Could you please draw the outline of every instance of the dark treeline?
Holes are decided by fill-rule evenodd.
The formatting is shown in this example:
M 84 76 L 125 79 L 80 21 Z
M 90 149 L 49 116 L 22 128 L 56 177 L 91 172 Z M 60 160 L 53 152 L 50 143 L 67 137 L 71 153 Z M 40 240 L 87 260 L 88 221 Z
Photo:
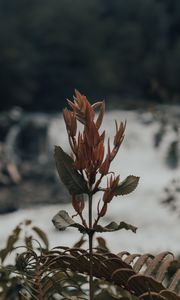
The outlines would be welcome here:
M 31 110 L 54 110 L 64 105 L 64 99 L 71 96 L 75 87 L 94 99 L 101 97 L 111 97 L 116 95 L 124 98 L 129 97 L 136 98 L 140 97 L 149 100 L 156 99 L 160 101 L 178 101 L 180 92 L 180 0 L 174 0 L 46 0 L 0 0 L 0 38 L 1 42 L 0 53 L 0 108 L 4 109 L 16 104 Z

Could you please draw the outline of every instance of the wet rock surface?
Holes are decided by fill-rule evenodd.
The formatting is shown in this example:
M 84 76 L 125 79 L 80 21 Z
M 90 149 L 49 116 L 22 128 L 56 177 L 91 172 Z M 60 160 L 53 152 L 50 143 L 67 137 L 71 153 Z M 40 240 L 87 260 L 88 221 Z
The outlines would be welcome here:
M 56 173 L 52 150 L 50 150 L 48 139 L 48 129 L 51 119 L 51 117 L 45 114 L 30 114 L 26 116 L 22 114 L 16 122 L 10 122 L 10 118 L 9 114 L 5 114 L 2 116 L 0 115 L 0 141 L 0 214 L 12 212 L 20 208 L 45 204 L 61 203 L 70 201 L 70 198 L 65 188 L 61 183 Z M 4 124 L 9 124 L 6 128 L 4 131 Z
M 68 201 L 68 196 L 63 188 L 59 188 L 58 185 L 55 181 L 46 178 L 42 178 L 37 179 L 33 178 L 27 178 L 22 180 L 22 182 L 17 185 L 14 185 L 1 187 L 0 211 L 0 213 L 4 213 L 11 212 L 20 208 L 33 206 L 36 205 L 59 203 L 62 203 Z
M 59 179 L 56 175 L 55 171 L 52 170 L 52 168 L 46 166 L 44 167 L 37 165 L 33 167 L 24 163 L 23 168 L 18 168 L 21 175 L 21 180 L 17 183 L 11 181 L 7 184 L 0 184 L 0 214 L 5 213 L 12 212 L 20 208 L 28 207 L 33 206 L 40 205 L 45 204 L 43 205 L 49 204 L 62 203 L 70 201 L 69 196 L 64 186 L 60 183 Z

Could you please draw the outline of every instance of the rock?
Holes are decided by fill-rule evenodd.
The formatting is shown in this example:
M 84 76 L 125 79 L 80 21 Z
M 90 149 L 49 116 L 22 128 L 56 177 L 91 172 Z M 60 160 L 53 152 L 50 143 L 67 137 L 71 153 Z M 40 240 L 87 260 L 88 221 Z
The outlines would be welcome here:
M 0 114 L 0 141 L 4 142 L 9 131 L 14 125 L 19 123 L 22 117 L 22 109 L 18 107 L 15 107 L 10 110 L 11 111 L 4 112 Z
M 20 174 L 17 167 L 13 162 L 8 159 L 7 152 L 7 148 L 5 144 L 1 143 L 0 144 L 0 185 L 8 185 L 12 183 L 16 183 L 16 184 L 20 182 L 21 178 Z
M 6 139 L 6 144 L 8 148 L 8 155 L 14 160 L 18 163 L 25 161 L 29 161 L 44 164 L 48 162 L 48 152 L 49 146 L 47 142 L 47 132 L 50 120 L 49 116 L 45 114 L 35 113 L 37 114 L 30 114 L 23 117 L 21 121 L 18 125 L 14 126 L 10 129 Z
M 6 187 L 4 188 L 1 187 L 1 191 L 0 192 L 1 196 L 0 201 L 0 214 L 4 214 L 11 213 L 17 210 L 18 208 L 18 204 L 14 201 L 14 197 L 12 197 L 12 195 L 10 191 L 8 191 Z

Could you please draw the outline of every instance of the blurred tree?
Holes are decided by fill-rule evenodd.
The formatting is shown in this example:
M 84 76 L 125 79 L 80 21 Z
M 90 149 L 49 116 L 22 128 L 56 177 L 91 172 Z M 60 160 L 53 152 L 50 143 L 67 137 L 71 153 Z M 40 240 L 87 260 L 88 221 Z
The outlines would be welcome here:
M 0 81 L 1 109 L 7 108 L 13 105 L 19 105 L 32 110 L 51 110 L 60 109 L 64 104 L 65 98 L 73 93 L 75 87 L 91 97 L 96 98 L 102 95 L 106 96 L 117 95 L 150 98 L 156 96 L 162 101 L 167 99 L 159 96 L 157 91 L 151 89 L 152 82 L 157 81 L 157 86 L 161 86 L 168 91 L 168 95 L 178 95 L 180 91 L 178 79 L 180 75 L 180 0 L 174 0 L 90 0 L 85 1 L 81 0 L 12 0 L 0 0 L 0 36 L 1 40 L 0 57 Z

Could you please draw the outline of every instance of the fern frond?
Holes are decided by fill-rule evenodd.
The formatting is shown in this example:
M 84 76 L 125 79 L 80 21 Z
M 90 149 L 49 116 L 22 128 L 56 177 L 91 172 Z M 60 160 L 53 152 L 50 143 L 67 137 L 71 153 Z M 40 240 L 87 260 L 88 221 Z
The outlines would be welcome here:
M 153 299 L 180 300 L 180 268 L 171 277 L 167 276 L 169 268 L 175 260 L 173 255 L 169 252 L 163 252 L 155 256 L 150 254 L 131 254 L 123 252 L 116 255 L 108 252 L 103 254 L 97 253 L 93 253 L 93 276 L 97 278 L 104 279 L 109 282 L 112 282 L 118 286 L 130 292 L 131 294 L 136 296 L 141 299 L 147 299 L 151 300 Z M 59 247 L 58 251 L 55 249 L 49 252 L 47 259 L 48 263 L 52 269 L 59 268 L 87 274 L 89 269 L 89 254 L 84 250 L 76 248 L 63 249 Z

